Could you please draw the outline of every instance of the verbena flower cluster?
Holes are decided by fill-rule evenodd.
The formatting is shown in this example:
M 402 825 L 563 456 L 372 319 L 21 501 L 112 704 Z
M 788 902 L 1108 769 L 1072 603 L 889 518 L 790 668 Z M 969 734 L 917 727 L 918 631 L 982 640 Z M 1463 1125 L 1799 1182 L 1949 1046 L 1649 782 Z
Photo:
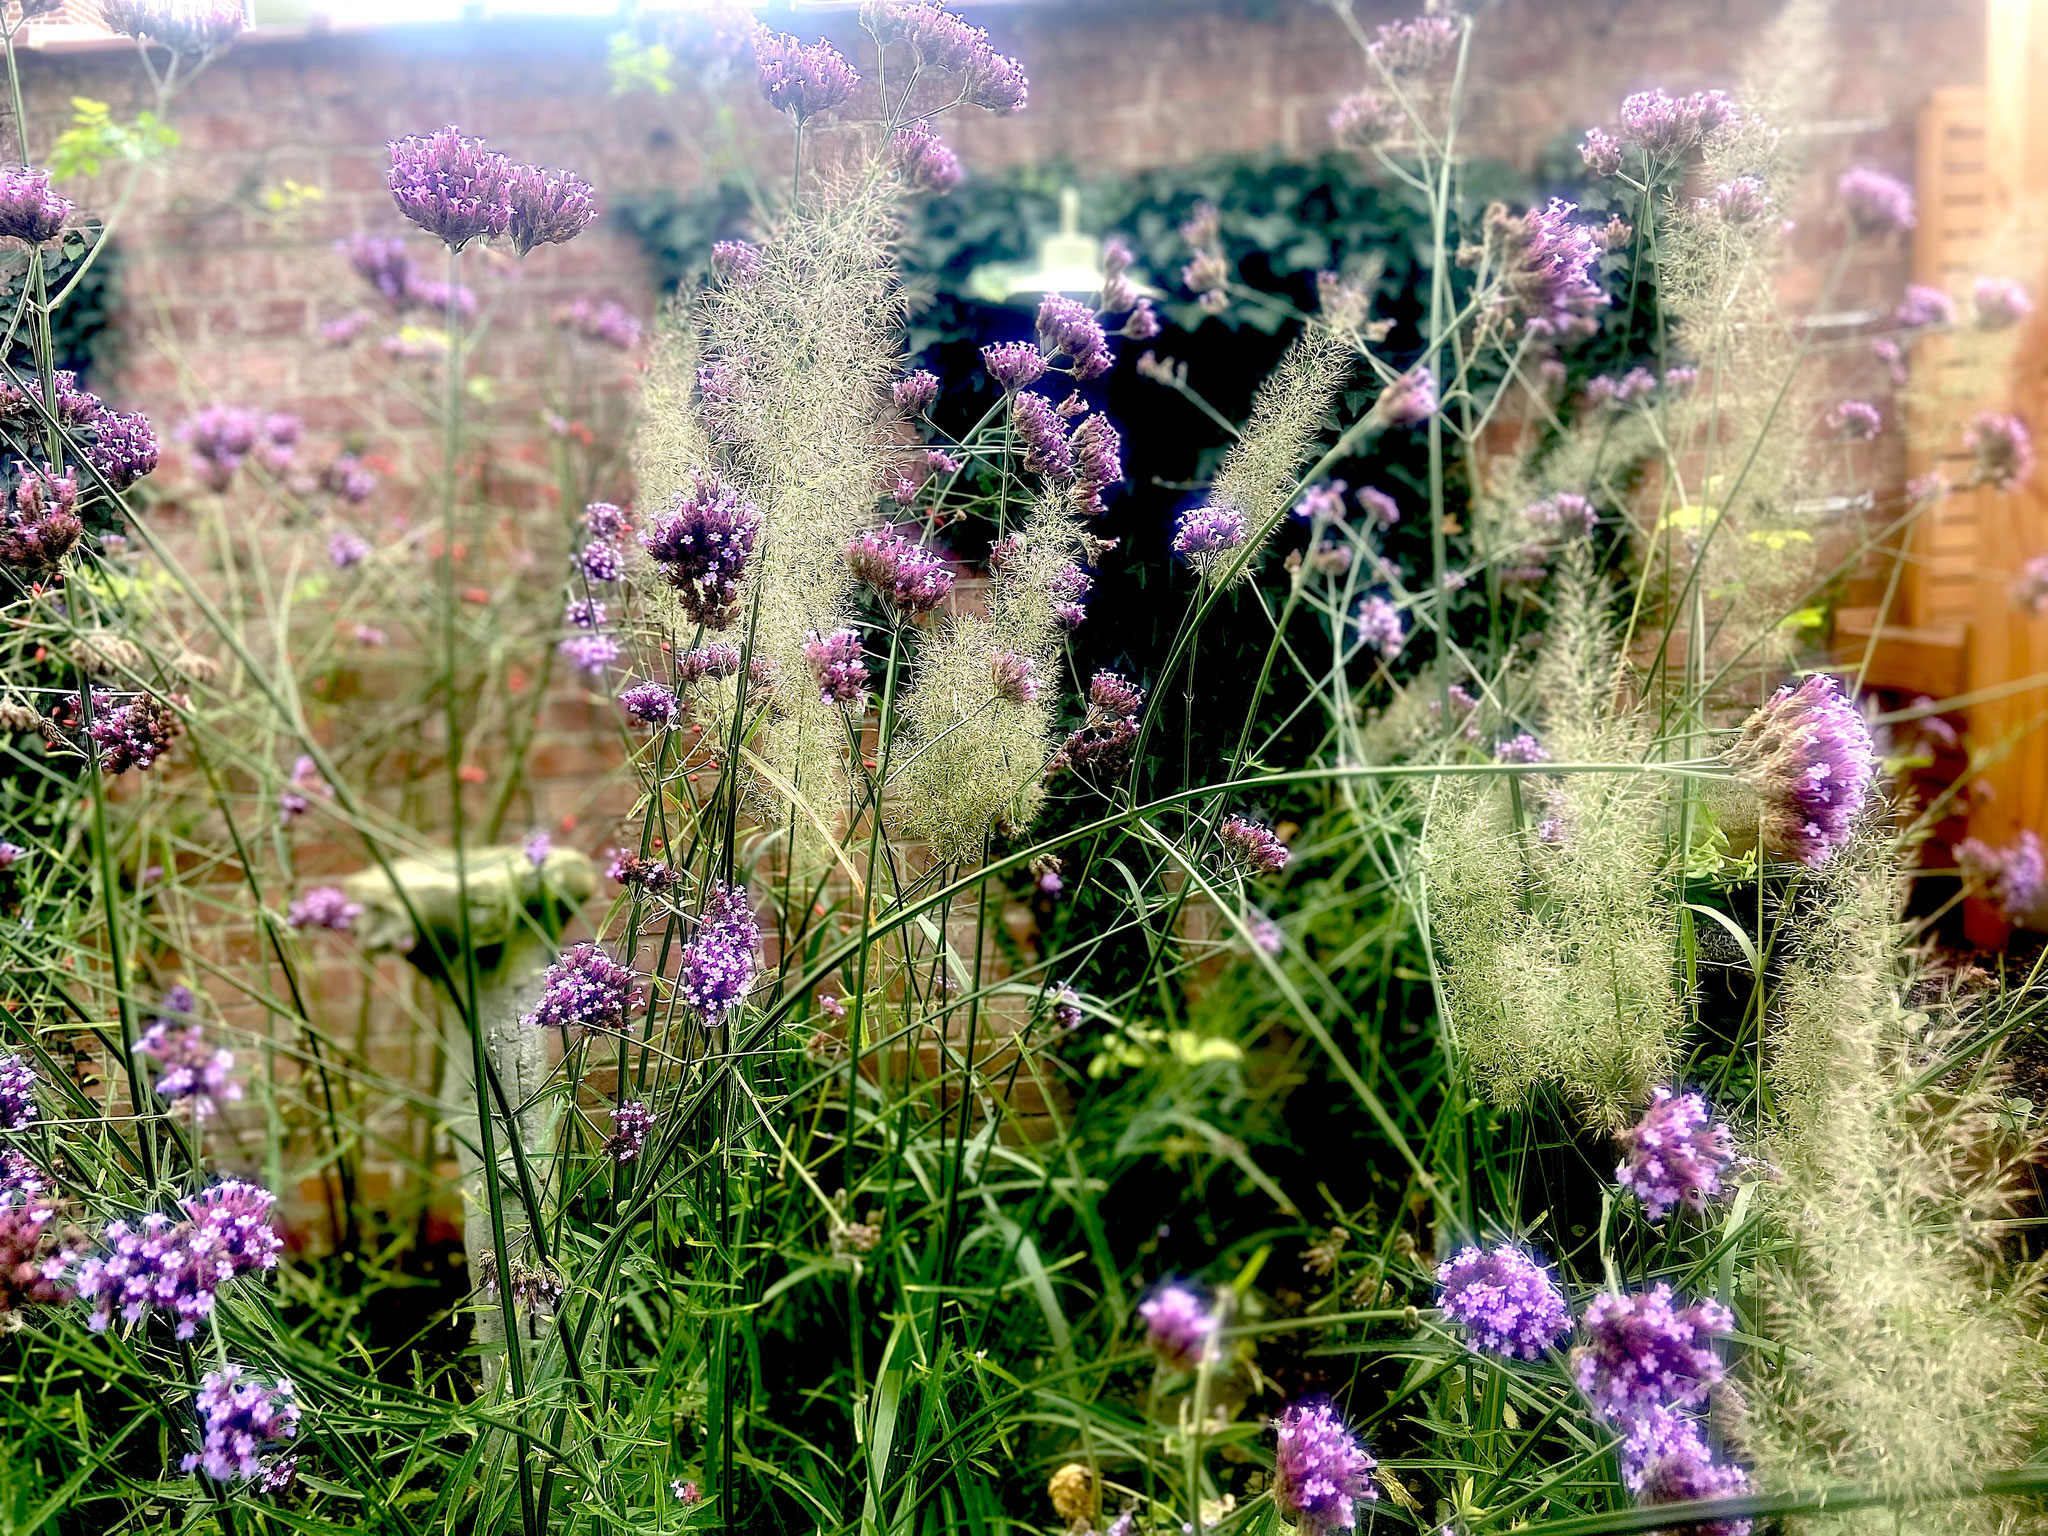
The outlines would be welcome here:
M 740 1007 L 756 973 L 761 936 L 746 887 L 737 883 L 714 882 L 708 889 L 697 928 L 683 952 L 677 980 L 677 995 L 709 1025 L 720 1024 Z
M 1784 687 L 1747 719 L 1726 758 L 1757 796 L 1761 840 L 1768 854 L 1815 867 L 1823 866 L 1848 842 L 1877 772 L 1877 755 L 1869 727 L 1833 677 L 1817 673 L 1795 687 Z
M 1195 1371 L 1213 1356 L 1221 1320 L 1219 1313 L 1190 1287 L 1175 1282 L 1158 1286 L 1138 1307 L 1150 1347 L 1164 1366 L 1181 1371 Z
M 1640 1199 L 1650 1220 L 1659 1221 L 1680 1205 L 1704 1211 L 1709 1200 L 1722 1192 L 1722 1180 L 1737 1160 L 1731 1130 L 1715 1118 L 1704 1096 L 1696 1092 L 1678 1093 L 1662 1086 L 1654 1090 L 1652 1104 L 1640 1121 L 1617 1135 L 1624 1155 L 1615 1175 L 1620 1187 Z
M 456 251 L 477 240 L 509 235 L 515 252 L 522 256 L 538 244 L 566 242 L 582 232 L 598 214 L 590 186 L 576 175 L 517 164 L 452 126 L 431 134 L 392 141 L 388 184 L 400 213 Z
M 740 585 L 762 529 L 759 509 L 731 485 L 701 471 L 644 530 L 640 541 L 680 599 L 690 620 L 711 629 L 726 628 L 737 618 Z
M 258 1481 L 264 1493 L 277 1492 L 290 1483 L 296 1472 L 296 1461 L 276 1453 L 296 1438 L 301 1414 L 291 1382 L 281 1379 L 273 1385 L 246 1374 L 242 1366 L 228 1364 L 204 1377 L 193 1401 L 200 1426 L 201 1449 L 184 1457 L 180 1465 L 187 1471 L 198 1469 L 222 1485 Z
M 275 1268 L 282 1243 L 269 1223 L 276 1197 L 253 1184 L 228 1179 L 180 1202 L 185 1219 L 176 1222 L 154 1211 L 134 1222 L 110 1221 L 96 1250 L 79 1265 L 75 1285 L 77 1296 L 91 1305 L 88 1327 L 101 1332 L 117 1318 L 133 1326 L 154 1311 L 173 1317 L 175 1337 L 188 1340 L 211 1314 L 220 1288 L 243 1274 Z
M 201 1026 L 192 1020 L 197 1001 L 190 989 L 181 985 L 169 989 L 162 1002 L 165 1016 L 152 1019 L 133 1049 L 156 1062 L 155 1093 L 170 1103 L 188 1105 L 195 1121 L 203 1122 L 217 1112 L 219 1105 L 242 1099 L 243 1085 L 232 1075 L 236 1059 L 229 1049 L 211 1046 Z
M 1468 1245 L 1437 1269 L 1437 1305 L 1465 1330 L 1468 1347 L 1512 1358 L 1536 1359 L 1572 1329 L 1570 1311 L 1551 1271 L 1531 1254 L 1509 1243 L 1486 1250 Z
M 1323 1536 L 1356 1528 L 1359 1504 L 1376 1501 L 1379 1493 L 1371 1477 L 1377 1463 L 1329 1399 L 1314 1399 L 1290 1405 L 1277 1419 L 1273 1493 L 1277 1508 L 1305 1536 Z
M 614 962 L 599 943 L 585 942 L 574 945 L 549 966 L 542 977 L 540 997 L 532 1010 L 521 1021 L 531 1027 L 613 1032 L 623 1030 L 638 1001 L 638 978 L 630 968 Z

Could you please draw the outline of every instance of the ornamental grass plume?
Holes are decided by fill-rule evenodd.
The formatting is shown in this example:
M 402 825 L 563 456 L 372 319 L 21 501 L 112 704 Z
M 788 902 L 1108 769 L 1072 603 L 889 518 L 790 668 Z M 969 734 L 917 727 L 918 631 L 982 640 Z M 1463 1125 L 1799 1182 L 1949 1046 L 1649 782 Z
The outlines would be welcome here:
M 2040 1135 L 1994 1130 L 2002 1101 L 1995 1079 L 1940 1071 L 1959 1041 L 1981 1026 L 1967 997 L 1929 995 L 1899 934 L 1896 878 L 1887 848 L 1867 833 L 1810 880 L 1811 894 L 1792 932 L 1765 1037 L 1764 1062 L 1775 1112 L 1763 1151 L 1784 1176 L 1767 1186 L 1781 1243 L 1762 1262 L 1759 1322 L 1784 1353 L 1748 1360 L 1735 1434 L 1765 1487 L 1821 1477 L 1849 1479 L 1897 1498 L 1923 1497 L 2020 1460 L 2048 1412 L 2048 1360 L 2035 1313 L 2039 1274 L 1998 1242 Z M 1942 1506 L 1944 1531 L 2003 1530 L 1996 1508 L 1969 1502 Z M 1810 1524 L 1858 1530 L 1877 1526 L 1851 1518 Z

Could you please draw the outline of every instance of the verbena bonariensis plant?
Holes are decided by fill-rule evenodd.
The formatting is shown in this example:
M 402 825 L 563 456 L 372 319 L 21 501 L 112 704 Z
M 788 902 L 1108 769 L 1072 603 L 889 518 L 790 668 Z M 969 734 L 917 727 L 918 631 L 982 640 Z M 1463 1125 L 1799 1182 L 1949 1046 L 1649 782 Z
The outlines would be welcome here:
M 11 383 L 11 616 L 76 675 L 34 682 L 49 749 L 13 754 L 27 811 L 0 867 L 34 925 L 4 939 L 25 970 L 0 1096 L 22 1450 L 50 1467 L 44 1506 L 105 1527 L 418 1531 L 747 1529 L 1177 1531 L 1743 1531 L 1774 1515 L 1804 1525 L 2019 1529 L 2034 1519 L 2042 1368 L 2032 1268 L 2010 1222 L 2036 1138 L 1997 1061 L 2030 1012 L 1906 947 L 1901 871 L 1930 817 L 1891 792 L 1853 679 L 1797 670 L 1795 615 L 1941 490 L 1838 527 L 1878 405 L 1821 391 L 1823 357 L 1774 286 L 1815 13 L 1795 5 L 1739 93 L 1631 96 L 1584 150 L 1615 216 L 1466 206 L 1458 132 L 1470 23 L 1436 14 L 1354 32 L 1363 82 L 1332 127 L 1431 212 L 1430 299 L 1419 327 L 1391 325 L 1360 275 L 1335 272 L 1166 548 L 1118 547 L 1096 531 L 1123 477 L 1121 440 L 1088 388 L 1160 324 L 1125 251 L 1108 243 L 1098 292 L 1044 296 L 1030 338 L 986 348 L 986 411 L 944 434 L 940 379 L 901 364 L 895 210 L 958 179 L 936 125 L 948 112 L 1023 108 L 1022 69 L 934 5 L 874 0 L 864 59 L 755 26 L 729 38 L 793 133 L 787 195 L 658 326 L 628 509 L 598 500 L 582 513 L 568 596 L 572 654 L 616 696 L 640 803 L 607 869 L 617 894 L 587 934 L 564 935 L 589 881 L 576 856 L 470 824 L 459 578 L 467 246 L 573 238 L 589 192 L 448 130 L 394 145 L 394 200 L 450 251 L 438 343 L 445 453 L 433 632 L 448 825 L 385 813 L 308 730 L 291 657 L 169 561 L 174 610 L 83 528 L 89 511 L 170 553 L 125 491 L 144 434 L 49 372 Z M 384 1135 L 409 1090 L 327 1050 L 300 980 L 309 929 L 409 946 L 448 1010 L 456 1090 L 436 1106 L 463 1173 L 475 1343 L 373 1340 L 374 1294 L 278 1252 L 288 1104 L 330 1103 L 321 1164 Z M 187 753 L 210 785 L 285 756 L 263 833 L 335 807 L 369 862 L 347 885 L 271 893 L 234 792 L 157 809 L 170 864 L 232 876 L 266 952 L 206 968 L 281 1023 L 244 1085 L 197 990 L 150 991 L 151 957 L 201 949 L 127 873 L 125 835 Z M 1106 559 L 1179 571 L 1186 613 L 1166 653 L 1130 667 L 1077 668 L 1069 642 Z M 1642 365 L 1566 387 L 1626 281 L 1664 304 Z M 1179 284 L 1212 313 L 1247 303 L 1220 214 L 1194 210 Z M 1270 625 L 1251 692 L 1215 697 L 1201 643 L 1229 610 Z M 217 411 L 194 419 L 191 448 L 223 480 L 285 445 L 270 424 Z M 1912 214 L 1905 187 L 1858 170 L 1832 206 L 1846 241 L 1893 239 Z M 160 664 L 171 611 L 225 648 L 233 687 Z M 1988 484 L 2023 474 L 2025 425 L 1998 417 L 1970 430 Z M 30 250 L 69 214 L 18 171 L 8 232 Z M 1873 361 L 1906 367 L 1900 332 L 1956 323 L 1926 294 L 1906 298 Z M 259 1159 L 219 1128 L 250 1100 L 271 1113 Z M 1227 751 L 1202 761 L 1188 716 L 1222 706 Z M 1995 282 L 1976 308 L 1993 333 L 2027 302 Z M 1185 368 L 1148 354 L 1144 375 L 1199 401 Z M 94 877 L 74 896 L 53 873 L 76 848 Z M 397 257 L 364 247 L 358 266 L 380 293 Z M 1426 476 L 1390 472 L 1418 437 Z

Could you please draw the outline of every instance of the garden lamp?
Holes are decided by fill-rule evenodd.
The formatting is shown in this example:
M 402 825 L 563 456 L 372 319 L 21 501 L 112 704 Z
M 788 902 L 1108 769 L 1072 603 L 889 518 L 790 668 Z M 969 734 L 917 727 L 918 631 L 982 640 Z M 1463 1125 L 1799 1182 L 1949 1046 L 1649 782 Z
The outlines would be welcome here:
M 972 297 L 996 304 L 1024 301 L 1029 305 L 1050 292 L 1084 297 L 1101 291 L 1104 278 L 1101 239 L 1079 231 L 1080 194 L 1074 186 L 1061 189 L 1059 229 L 1039 239 L 1035 259 L 1028 267 L 1012 263 L 987 263 L 971 271 L 966 288 Z M 1133 278 L 1133 287 L 1139 295 L 1158 297 L 1161 291 Z

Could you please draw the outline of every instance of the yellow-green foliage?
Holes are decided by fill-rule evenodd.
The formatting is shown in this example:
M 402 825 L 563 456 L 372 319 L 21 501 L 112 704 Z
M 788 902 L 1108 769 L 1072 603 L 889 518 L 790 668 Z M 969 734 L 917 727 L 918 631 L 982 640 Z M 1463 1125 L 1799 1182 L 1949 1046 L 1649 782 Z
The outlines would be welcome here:
M 1914 976 L 1898 947 L 1892 850 L 1871 838 L 1815 879 L 1813 917 L 1796 936 L 1771 1016 L 1764 1063 L 1775 1115 L 1768 1151 L 1784 1177 L 1768 1185 L 1779 1238 L 1760 1276 L 1764 1329 L 1783 1349 L 1750 1357 L 1739 1442 L 1767 1487 L 1840 1477 L 1902 1497 L 1932 1493 L 2023 1460 L 2041 1420 L 2048 1377 L 2035 1299 L 2038 1271 L 2005 1263 L 1999 1245 L 2015 1165 L 2036 1147 L 1999 1125 L 1984 1081 L 1928 1071 L 1961 1023 L 1951 1009 L 1908 1007 L 1904 995 Z M 2001 1530 L 2004 1513 L 1971 1501 L 1928 1505 L 1895 1527 L 1891 1513 L 1801 1521 L 1809 1529 Z
M 1510 792 L 1498 779 L 1447 781 L 1429 811 L 1423 870 L 1453 1036 L 1472 1073 L 1498 1103 L 1516 1104 L 1538 1083 L 1554 1081 L 1590 1124 L 1611 1129 L 1621 1124 L 1673 1066 L 1682 1021 L 1670 976 L 1676 923 L 1663 888 L 1663 780 L 1648 774 L 1574 774 L 1525 780 L 1523 813 L 1518 825 Z M 1555 819 L 1562 835 L 1545 842 L 1536 827 Z

